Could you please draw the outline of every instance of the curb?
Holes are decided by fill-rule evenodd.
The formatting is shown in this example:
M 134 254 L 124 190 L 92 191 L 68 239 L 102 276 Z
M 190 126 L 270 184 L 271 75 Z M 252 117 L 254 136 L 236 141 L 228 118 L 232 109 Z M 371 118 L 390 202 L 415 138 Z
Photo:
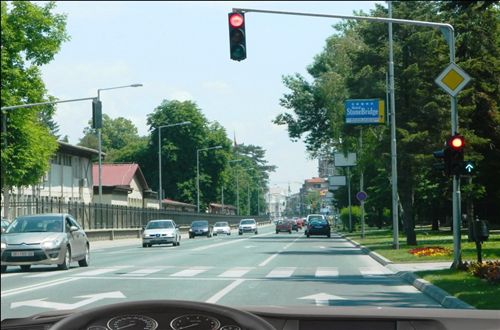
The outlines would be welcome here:
M 342 234 L 338 233 L 337 234 L 357 247 L 361 248 L 362 251 L 367 254 L 382 265 L 387 267 L 390 270 L 423 293 L 436 301 L 446 308 L 453 309 L 474 309 L 476 308 L 464 302 L 438 287 L 427 281 L 418 277 L 417 275 L 409 271 L 402 271 L 398 270 L 393 266 L 393 262 L 377 253 L 372 251 L 359 243 L 349 238 Z

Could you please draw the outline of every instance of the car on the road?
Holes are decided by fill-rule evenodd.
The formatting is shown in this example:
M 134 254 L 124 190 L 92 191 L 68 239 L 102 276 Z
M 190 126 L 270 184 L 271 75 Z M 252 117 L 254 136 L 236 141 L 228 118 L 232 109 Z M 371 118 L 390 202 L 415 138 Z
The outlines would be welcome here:
M 298 228 L 301 229 L 305 227 L 304 219 L 302 218 L 297 218 L 296 220 Z
M 306 228 L 305 233 L 307 237 L 309 237 L 315 235 L 324 235 L 328 237 L 329 239 L 331 236 L 331 228 L 329 223 L 325 216 L 321 215 L 308 215 L 307 227 Z
M 2 235 L 1 240 L 1 271 L 5 272 L 8 266 L 20 266 L 22 271 L 29 271 L 32 265 L 56 265 L 60 269 L 65 270 L 69 269 L 71 261 L 78 261 L 80 267 L 85 267 L 89 265 L 90 251 L 90 246 L 89 241 L 85 232 L 77 221 L 72 215 L 63 213 L 55 214 L 38 214 L 22 216 L 16 218 Z
M 218 234 L 222 234 L 231 235 L 231 229 L 228 222 L 216 222 L 214 225 L 213 231 L 213 235 L 215 236 Z
M 191 223 L 191 225 L 189 231 L 189 239 L 194 238 L 197 236 L 205 236 L 208 238 L 212 237 L 212 233 L 213 229 L 209 224 L 210 223 L 206 220 L 196 220 Z
M 242 219 L 239 224 L 238 231 L 239 235 L 241 235 L 244 233 L 250 232 L 255 234 L 259 234 L 258 233 L 257 225 L 255 219 Z
M 156 220 L 150 220 L 144 230 L 142 234 L 142 247 L 150 247 L 155 244 L 171 244 L 174 246 L 179 246 L 181 239 L 181 234 L 179 230 L 179 226 L 171 219 L 160 219 Z
M 276 223 L 276 234 L 280 233 L 281 232 L 288 232 L 290 235 L 292 232 L 292 223 L 289 221 L 283 220 L 281 220 Z
M 296 230 L 294 231 L 298 232 L 299 228 L 297 221 L 298 220 L 293 219 L 289 219 L 291 220 L 287 220 L 292 224 L 292 230 Z

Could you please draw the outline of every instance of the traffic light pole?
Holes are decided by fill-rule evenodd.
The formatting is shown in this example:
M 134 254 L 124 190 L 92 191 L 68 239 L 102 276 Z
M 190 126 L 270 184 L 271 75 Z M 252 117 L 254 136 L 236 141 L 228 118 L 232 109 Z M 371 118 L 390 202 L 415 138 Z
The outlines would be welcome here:
M 243 8 L 232 8 L 233 12 L 245 13 L 249 12 L 275 14 L 303 16 L 345 19 L 358 20 L 383 23 L 391 23 L 407 25 L 422 26 L 435 28 L 439 28 L 444 35 L 449 47 L 450 53 L 449 57 L 450 64 L 455 62 L 455 42 L 454 29 L 452 25 L 447 23 L 442 23 L 390 18 L 360 16 L 342 15 L 320 14 L 297 12 L 274 11 Z M 460 232 L 460 188 L 459 177 L 453 176 L 453 220 L 454 228 L 453 232 L 454 248 L 454 260 L 451 268 L 457 268 L 462 263 L 461 259 L 460 242 L 461 237 Z M 458 128 L 458 115 L 456 109 L 456 98 L 451 95 L 451 129 L 452 135 L 456 133 Z M 393 195 L 397 192 L 397 187 L 394 186 L 397 182 L 393 180 Z M 397 208 L 394 211 L 394 197 L 393 200 L 393 213 Z

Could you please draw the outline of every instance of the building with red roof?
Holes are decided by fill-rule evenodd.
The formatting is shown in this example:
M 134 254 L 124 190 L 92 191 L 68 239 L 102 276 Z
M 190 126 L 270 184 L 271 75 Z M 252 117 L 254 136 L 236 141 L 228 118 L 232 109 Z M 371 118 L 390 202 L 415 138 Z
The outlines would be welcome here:
M 125 164 L 102 164 L 101 170 L 102 184 L 102 203 L 107 204 L 147 208 L 158 208 L 157 193 L 150 189 L 142 172 L 138 164 L 131 163 Z M 99 165 L 93 164 L 93 187 L 94 195 L 93 202 L 99 203 Z

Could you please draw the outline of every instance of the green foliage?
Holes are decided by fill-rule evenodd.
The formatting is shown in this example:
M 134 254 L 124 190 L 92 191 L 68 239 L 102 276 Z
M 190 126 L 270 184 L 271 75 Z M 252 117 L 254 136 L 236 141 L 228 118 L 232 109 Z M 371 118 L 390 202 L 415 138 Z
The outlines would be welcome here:
M 361 220 L 361 208 L 358 206 L 351 206 L 351 215 L 352 227 L 354 231 L 356 227 L 356 226 L 360 224 Z M 349 207 L 345 207 L 340 210 L 340 218 L 342 222 L 344 228 L 349 228 Z
M 362 132 L 357 126 L 344 124 L 343 101 L 354 98 L 386 98 L 386 78 L 388 51 L 387 25 L 362 21 L 350 21 L 334 26 L 338 32 L 327 39 L 325 48 L 307 69 L 312 81 L 297 74 L 285 76 L 282 81 L 289 90 L 281 99 L 281 104 L 287 111 L 277 116 L 273 123 L 286 126 L 291 140 L 303 138 L 312 157 L 333 152 L 357 152 L 358 164 L 352 171 L 352 182 L 357 182 L 363 170 L 366 190 L 369 196 L 365 204 L 368 219 L 379 226 L 385 222 L 384 209 L 391 209 L 391 185 L 390 131 L 386 125 L 364 127 Z M 447 43 L 438 29 L 394 24 L 394 49 L 398 171 L 398 186 L 402 219 L 409 243 L 413 241 L 415 221 L 422 219 L 428 223 L 439 218 L 444 219 L 451 207 L 451 185 L 449 180 L 432 171 L 432 152 L 442 148 L 443 143 L 450 134 L 450 97 L 436 85 L 434 79 L 449 63 L 449 51 Z M 464 186 L 465 197 L 474 198 L 479 214 L 492 222 L 498 222 L 500 187 L 500 152 L 496 146 L 500 145 L 500 116 L 498 108 L 500 93 L 500 53 L 499 7 L 495 5 L 465 5 L 461 2 L 394 2 L 393 17 L 404 17 L 408 19 L 452 23 L 456 33 L 456 63 L 474 78 L 458 96 L 459 129 L 466 139 L 466 158 L 476 161 L 478 171 L 471 184 Z M 368 15 L 379 17 L 388 16 L 385 7 L 379 5 Z M 346 205 L 345 189 L 338 189 L 335 196 L 341 207 Z M 358 143 L 362 133 L 363 148 Z
M 42 79 L 39 67 L 50 62 L 59 50 L 62 43 L 69 39 L 65 31 L 66 16 L 52 13 L 56 2 L 49 2 L 42 6 L 26 1 L 5 2 L 1 1 L 1 70 L 2 74 L 1 91 L 1 107 L 5 106 L 41 102 L 54 99 L 48 95 Z M 2 165 L 2 186 L 20 186 L 36 184 L 49 168 L 50 160 L 57 148 L 57 143 L 54 134 L 57 130 L 57 126 L 52 120 L 54 106 L 40 106 L 38 107 L 6 111 L 2 116 L 2 153 L 1 157 Z

